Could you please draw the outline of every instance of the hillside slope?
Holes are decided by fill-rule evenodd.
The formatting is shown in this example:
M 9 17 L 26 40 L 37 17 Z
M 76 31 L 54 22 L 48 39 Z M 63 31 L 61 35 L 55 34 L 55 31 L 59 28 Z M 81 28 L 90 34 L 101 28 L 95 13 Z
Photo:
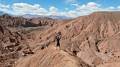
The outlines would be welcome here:
M 70 54 L 73 54 L 74 51 L 78 52 L 77 55 L 77 57 L 81 58 L 83 61 L 92 66 L 94 65 L 97 66 L 101 64 L 104 64 L 112 62 L 119 61 L 119 42 L 120 23 L 120 13 L 118 12 L 97 12 L 90 15 L 86 16 L 84 16 L 80 17 L 67 22 L 51 28 L 41 33 L 44 33 L 39 36 L 42 37 L 42 41 L 44 42 L 40 42 L 40 46 L 41 44 L 41 43 L 49 41 L 49 44 L 53 42 L 54 42 L 54 38 L 55 32 L 61 31 L 62 35 L 61 45 L 61 49 L 65 51 Z M 116 53 L 118 54 L 113 54 Z
M 18 61 L 16 65 L 14 66 L 17 67 L 90 67 L 90 66 L 86 64 L 78 58 L 70 55 L 67 53 L 61 50 L 59 50 L 54 46 L 49 46 L 49 47 L 41 51 L 39 51 L 35 54 L 34 55 L 22 58 L 19 60 Z
M 25 56 L 23 56 L 17 59 L 15 62 L 14 66 L 17 67 L 59 67 L 110 67 L 108 66 L 114 67 L 114 65 L 116 65 L 115 67 L 119 67 L 120 61 L 120 12 L 95 12 L 90 15 L 84 16 L 79 17 L 74 19 L 68 20 L 60 20 L 56 22 L 55 20 L 53 24 L 53 25 L 45 29 L 37 29 L 26 31 L 28 32 L 24 34 L 26 37 L 25 41 L 26 41 L 31 48 L 31 50 L 35 53 Z M 56 49 L 55 44 L 56 44 L 55 39 L 55 33 L 60 31 L 62 33 L 62 37 L 60 43 L 61 44 L 60 49 Z M 31 20 L 34 22 L 32 23 L 36 23 L 39 21 L 35 20 Z

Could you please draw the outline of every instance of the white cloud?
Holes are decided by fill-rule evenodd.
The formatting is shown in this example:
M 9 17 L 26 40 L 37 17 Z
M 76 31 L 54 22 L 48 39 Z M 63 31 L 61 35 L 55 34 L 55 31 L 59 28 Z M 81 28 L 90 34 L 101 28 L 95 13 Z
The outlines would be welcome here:
M 77 17 L 78 16 L 78 12 L 77 12 L 73 10 L 72 10 L 67 13 L 66 14 L 70 17 Z
M 71 4 L 71 5 L 75 6 L 79 6 L 79 4 L 75 3 Z
M 81 9 L 85 10 L 88 9 L 86 10 L 97 9 L 99 8 L 99 5 L 98 4 L 93 2 L 89 2 L 89 3 L 81 5 L 76 6 L 77 8 L 75 9 L 79 9 L 83 10 Z
M 57 12 L 58 10 L 56 7 L 52 6 L 49 8 L 49 11 L 53 12 Z
M 1 4 L 0 2 L 0 8 L 7 9 L 9 8 L 9 5 Z
M 78 1 L 76 0 L 65 0 L 67 4 L 68 3 L 74 3 Z
M 74 6 L 76 6 L 75 10 L 73 11 L 77 12 L 77 16 L 80 15 L 78 16 L 87 15 L 95 11 L 99 11 L 100 10 L 99 6 L 100 5 L 94 2 L 89 2 L 89 3 L 81 5 L 75 4 L 71 4 Z
M 99 4 L 98 4 L 94 2 L 89 2 L 86 6 L 91 8 L 95 8 L 99 7 Z
M 49 9 L 49 14 L 52 15 L 58 15 L 59 14 L 58 10 L 59 9 L 53 6 L 52 5 Z
M 10 5 L 1 4 L 0 2 L 0 11 L 2 11 L 6 13 L 7 13 L 10 6 Z
M 31 14 L 38 15 L 48 16 L 49 15 L 61 16 L 76 17 L 90 14 L 91 13 L 97 11 L 120 11 L 120 6 L 116 7 L 110 6 L 111 7 L 107 7 L 105 8 L 101 7 L 101 5 L 94 2 L 88 2 L 90 3 L 79 5 L 81 4 L 75 3 L 77 0 L 65 0 L 71 2 L 71 5 L 74 6 L 74 9 L 70 9 L 66 7 L 65 6 L 64 11 L 60 11 L 60 9 L 58 9 L 58 8 L 54 6 L 50 6 L 48 10 L 47 9 L 42 7 L 38 4 L 35 4 L 31 5 L 33 4 L 23 3 L 15 3 L 11 5 L 0 4 L 0 11 L 4 11 L 3 12 L 12 14 L 17 15 Z
M 116 7 L 119 9 L 120 9 L 120 6 Z
M 75 12 L 78 14 L 76 16 L 88 15 L 88 14 L 98 11 L 119 11 L 120 9 L 117 8 L 120 8 L 119 6 L 116 8 L 112 6 L 111 7 L 107 7 L 105 8 L 101 7 L 101 5 L 94 2 L 89 2 L 89 3 L 81 5 L 75 4 L 70 4 L 77 7 L 74 9 L 74 13 Z
M 116 8 L 112 6 L 107 9 L 110 9 L 112 10 Z
M 19 15 L 20 13 L 23 14 L 27 14 L 27 13 L 41 15 L 45 15 L 47 12 L 47 10 L 41 7 L 40 6 L 39 4 L 35 4 L 33 5 L 25 3 L 14 3 L 12 6 L 13 12 L 17 12 L 15 13 Z

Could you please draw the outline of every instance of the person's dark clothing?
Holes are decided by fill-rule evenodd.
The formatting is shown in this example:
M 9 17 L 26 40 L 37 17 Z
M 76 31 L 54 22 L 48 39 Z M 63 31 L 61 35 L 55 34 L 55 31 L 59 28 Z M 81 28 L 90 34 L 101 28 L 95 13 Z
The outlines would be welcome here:
M 56 46 L 59 47 L 60 47 L 60 42 L 61 36 L 61 32 L 60 32 L 56 33 L 56 34 L 55 38 L 57 42 Z
M 57 47 L 60 47 L 60 42 L 59 41 L 61 40 L 57 39 Z

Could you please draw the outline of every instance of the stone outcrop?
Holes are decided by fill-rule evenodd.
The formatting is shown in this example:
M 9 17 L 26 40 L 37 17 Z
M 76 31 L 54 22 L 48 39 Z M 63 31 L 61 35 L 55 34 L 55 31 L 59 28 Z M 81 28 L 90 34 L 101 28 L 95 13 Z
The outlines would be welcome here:
M 7 28 L 6 26 L 0 25 L 0 67 L 11 67 L 13 65 L 16 60 L 17 59 L 28 54 L 33 54 L 33 53 L 28 44 L 26 41 L 26 37 L 23 33 L 19 32 L 12 32 L 8 29 Z
M 34 54 L 34 55 L 19 59 L 16 63 L 18 63 L 14 66 L 17 67 L 90 67 L 90 66 L 82 61 L 80 61 L 82 60 L 78 58 L 70 55 L 64 51 L 57 49 L 57 51 L 55 46 L 49 46 L 49 47 L 41 51 L 36 52 L 36 54 Z

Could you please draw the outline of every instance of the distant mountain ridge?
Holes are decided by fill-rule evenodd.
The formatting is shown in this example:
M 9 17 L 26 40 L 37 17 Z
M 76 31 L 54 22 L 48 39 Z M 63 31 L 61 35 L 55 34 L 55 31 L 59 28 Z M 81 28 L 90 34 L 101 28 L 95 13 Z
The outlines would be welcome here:
M 61 16 L 57 16 L 49 15 L 51 16 L 47 16 L 53 19 L 64 19 L 62 20 L 67 19 L 71 19 L 73 17 Z
M 54 19 L 58 19 L 62 20 L 67 19 L 71 19 L 71 17 L 63 16 L 58 16 L 52 15 L 48 16 L 38 15 L 35 15 L 27 14 L 22 16 L 25 18 L 40 18 L 38 17 L 45 18 L 46 17 Z
M 71 17 L 64 16 L 60 16 L 50 15 L 49 16 L 37 15 L 28 14 L 22 15 L 13 15 L 6 13 L 5 13 L 1 11 L 0 12 L 0 16 L 5 15 L 3 14 L 7 14 L 14 17 L 21 17 L 29 19 L 36 18 L 46 18 L 47 17 L 48 18 L 61 20 L 67 19 L 71 19 Z

